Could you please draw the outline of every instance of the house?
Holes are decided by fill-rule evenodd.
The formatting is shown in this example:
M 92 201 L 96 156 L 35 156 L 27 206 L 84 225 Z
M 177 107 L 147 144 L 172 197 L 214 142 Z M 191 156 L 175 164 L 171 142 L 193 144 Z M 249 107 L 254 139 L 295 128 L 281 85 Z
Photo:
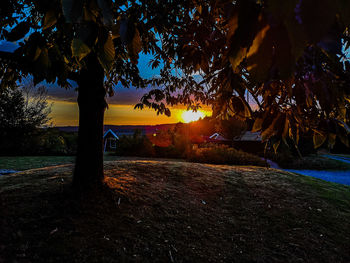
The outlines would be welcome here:
M 264 150 L 265 145 L 262 141 L 261 132 L 256 132 L 246 131 L 241 134 L 241 135 L 234 137 L 233 142 L 233 144 L 234 148 L 242 150 L 246 152 L 253 153 L 257 154 L 255 153 L 263 152 Z
M 104 152 L 109 151 L 115 151 L 116 149 L 116 143 L 119 138 L 115 132 L 111 129 L 110 129 L 106 131 L 103 136 L 104 148 Z
M 221 134 L 217 133 L 215 133 L 210 136 L 202 136 L 202 140 L 197 144 L 204 146 L 208 144 L 226 145 L 231 145 L 231 141 L 228 139 L 224 138 Z
M 210 140 L 214 142 L 222 142 L 229 141 L 229 140 L 225 138 L 221 135 L 219 133 L 215 133 L 210 136 L 209 137 Z

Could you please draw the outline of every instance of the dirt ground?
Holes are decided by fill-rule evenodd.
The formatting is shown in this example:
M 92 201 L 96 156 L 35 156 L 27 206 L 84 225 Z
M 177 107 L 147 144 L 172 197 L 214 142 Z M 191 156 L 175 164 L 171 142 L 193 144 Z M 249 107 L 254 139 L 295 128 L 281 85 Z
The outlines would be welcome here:
M 109 189 L 78 197 L 70 189 L 72 165 L 66 165 L 30 170 L 16 174 L 0 177 L 0 262 L 350 262 L 350 187 L 267 168 L 199 164 L 171 161 L 120 160 L 105 163 L 106 183 Z

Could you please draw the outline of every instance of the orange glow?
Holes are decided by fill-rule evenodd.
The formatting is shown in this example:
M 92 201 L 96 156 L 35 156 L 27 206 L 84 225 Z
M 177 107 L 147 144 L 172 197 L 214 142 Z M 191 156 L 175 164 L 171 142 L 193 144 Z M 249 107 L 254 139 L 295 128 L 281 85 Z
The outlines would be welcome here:
M 108 109 L 106 111 L 104 120 L 105 124 L 116 125 L 152 125 L 169 123 L 188 122 L 197 120 L 201 117 L 209 116 L 211 113 L 211 109 L 205 106 L 200 110 L 195 113 L 186 110 L 184 106 L 179 106 L 171 107 L 171 118 L 164 115 L 157 115 L 153 109 L 134 110 L 134 105 L 122 105 L 110 104 Z M 78 124 L 79 113 L 77 104 L 73 102 L 69 102 L 57 100 L 49 100 L 48 103 L 53 103 L 51 117 L 53 126 L 64 126 L 68 125 L 73 126 L 77 126 Z
M 199 120 L 200 118 L 204 118 L 207 114 L 203 111 L 200 111 L 200 110 L 196 112 L 192 111 L 183 111 L 181 115 L 181 118 L 184 123 L 187 123 Z

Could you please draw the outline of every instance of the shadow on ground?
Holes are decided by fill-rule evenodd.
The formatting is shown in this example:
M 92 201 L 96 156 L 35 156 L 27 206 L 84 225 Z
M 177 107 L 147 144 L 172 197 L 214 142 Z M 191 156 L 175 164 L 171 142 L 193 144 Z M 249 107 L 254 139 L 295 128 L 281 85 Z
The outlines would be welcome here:
M 123 160 L 105 163 L 106 182 L 108 190 L 99 191 L 80 197 L 75 196 L 70 189 L 72 166 L 66 165 L 30 170 L 15 175 L 1 176 L 0 181 L 0 224 L 0 262 L 199 262 L 350 262 L 350 187 L 325 182 L 320 180 L 266 168 L 210 165 L 171 161 Z

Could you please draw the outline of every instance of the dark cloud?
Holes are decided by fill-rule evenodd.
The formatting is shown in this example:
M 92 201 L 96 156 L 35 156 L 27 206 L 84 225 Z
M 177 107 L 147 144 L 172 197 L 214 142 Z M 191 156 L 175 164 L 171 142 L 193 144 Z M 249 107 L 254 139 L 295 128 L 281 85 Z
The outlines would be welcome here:
M 106 98 L 109 104 L 128 105 L 133 105 L 139 103 L 141 97 L 150 89 L 137 89 L 133 87 L 129 88 L 130 89 L 126 88 L 119 86 L 114 89 L 114 96 Z M 75 87 L 69 88 L 71 89 L 66 89 L 62 88 L 57 85 L 53 84 L 41 83 L 46 86 L 48 91 L 49 97 L 54 100 L 61 100 L 65 101 L 76 102 L 77 98 L 77 92 Z
M 129 88 L 125 88 L 119 84 L 114 89 L 115 93 L 113 97 L 106 98 L 109 104 L 130 105 L 137 104 L 141 98 L 149 89 L 137 89 L 133 87 Z M 52 84 L 47 83 L 44 81 L 38 85 L 43 85 L 47 87 L 49 97 L 53 100 L 57 100 L 73 102 L 77 102 L 77 93 L 76 89 L 77 85 L 73 80 L 71 83 L 72 87 L 68 89 L 62 88 L 56 83 Z M 159 74 L 159 69 L 151 69 L 148 65 L 149 60 L 154 57 L 152 55 L 140 54 L 139 64 L 139 68 L 141 76 L 145 78 L 149 78 L 155 75 Z M 12 52 L 19 47 L 16 43 L 5 41 L 0 41 L 0 51 Z M 30 81 L 30 76 L 23 81 Z

